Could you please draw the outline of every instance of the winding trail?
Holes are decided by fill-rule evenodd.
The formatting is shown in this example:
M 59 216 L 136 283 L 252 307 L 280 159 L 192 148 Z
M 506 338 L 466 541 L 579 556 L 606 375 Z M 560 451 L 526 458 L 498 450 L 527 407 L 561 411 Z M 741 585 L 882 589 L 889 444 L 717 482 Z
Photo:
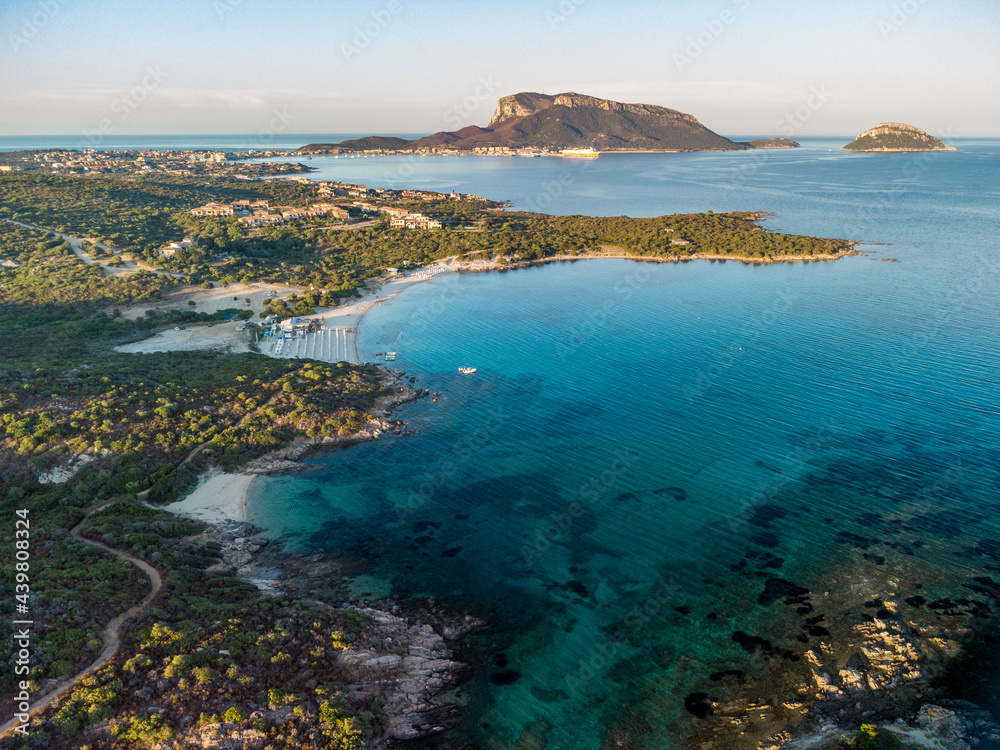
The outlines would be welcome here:
M 175 278 L 183 278 L 183 274 L 168 272 L 153 268 L 148 265 L 125 259 L 122 250 L 96 241 L 74 237 L 59 231 L 6 218 L 2 221 L 29 229 L 55 234 L 70 244 L 72 251 L 87 266 L 97 265 L 105 275 L 127 275 L 135 273 L 140 270 L 145 270 L 160 275 L 166 275 Z M 82 244 L 85 240 L 100 248 L 113 257 L 121 259 L 121 265 L 116 267 L 97 262 L 83 250 Z
M 162 587 L 162 579 L 159 572 L 145 561 L 101 543 L 86 538 L 80 535 L 78 530 L 86 521 L 113 501 L 108 501 L 92 509 L 70 530 L 70 536 L 82 543 L 102 549 L 126 560 L 143 571 L 150 580 L 151 590 L 141 601 L 123 613 L 116 616 L 106 625 L 102 633 L 103 647 L 96 659 L 86 668 L 74 676 L 67 678 L 40 698 L 36 698 L 30 709 L 31 716 L 44 709 L 53 701 L 67 692 L 84 678 L 97 670 L 116 655 L 120 646 L 120 629 L 123 624 L 148 606 L 159 593 Z M 0 726 L 0 737 L 6 736 L 18 723 L 14 718 Z

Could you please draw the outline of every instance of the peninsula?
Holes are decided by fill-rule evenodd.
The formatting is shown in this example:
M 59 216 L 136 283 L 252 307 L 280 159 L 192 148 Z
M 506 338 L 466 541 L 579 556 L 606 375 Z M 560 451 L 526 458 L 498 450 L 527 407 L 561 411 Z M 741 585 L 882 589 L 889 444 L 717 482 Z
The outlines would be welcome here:
M 356 152 L 491 153 L 512 153 L 525 150 L 558 153 L 561 149 L 592 148 L 604 151 L 728 151 L 799 146 L 796 142 L 785 139 L 766 139 L 749 143 L 732 141 L 710 130 L 692 115 L 657 105 L 619 102 L 571 92 L 549 95 L 532 92 L 523 92 L 500 98 L 493 116 L 485 128 L 473 125 L 454 131 L 443 131 L 413 140 L 382 136 L 371 136 L 329 144 L 316 143 L 303 146 L 297 154 L 334 154 Z
M 941 140 L 929 135 L 923 129 L 900 123 L 882 123 L 860 134 L 856 139 L 841 149 L 849 151 L 880 152 L 928 151 L 952 150 L 956 149 L 947 146 Z
M 444 723 L 432 697 L 459 679 L 450 644 L 477 622 L 458 613 L 385 612 L 336 599 L 319 603 L 254 577 L 253 556 L 267 553 L 273 569 L 286 559 L 242 515 L 250 475 L 284 470 L 314 447 L 334 447 L 406 431 L 392 410 L 423 395 L 394 371 L 358 361 L 349 311 L 361 290 L 380 288 L 380 303 L 391 297 L 381 282 L 415 283 L 442 268 L 503 269 L 560 258 L 629 257 L 668 262 L 705 258 L 753 263 L 841 258 L 854 252 L 849 241 L 769 232 L 758 225 L 763 213 L 676 214 L 650 218 L 565 216 L 509 211 L 504 204 L 473 195 L 322 182 L 252 178 L 185 154 L 126 171 L 104 154 L 11 152 L 0 176 L 0 324 L 8 333 L 0 382 L 0 493 L 8 513 L 30 513 L 34 565 L 47 571 L 31 581 L 31 605 L 42 623 L 28 686 L 32 714 L 16 726 L 45 733 L 49 747 L 152 747 L 160 743 L 245 747 L 349 746 L 410 739 L 440 731 Z M 10 717 L 18 683 L 12 658 L 0 665 L 0 704 Z

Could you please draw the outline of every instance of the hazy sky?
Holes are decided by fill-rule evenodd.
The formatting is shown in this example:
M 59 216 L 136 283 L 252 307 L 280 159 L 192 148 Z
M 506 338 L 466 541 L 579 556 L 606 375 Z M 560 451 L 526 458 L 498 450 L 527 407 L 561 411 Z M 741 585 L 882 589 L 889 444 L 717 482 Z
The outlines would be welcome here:
M 521 91 L 580 92 L 618 100 L 660 104 L 693 114 L 710 128 L 725 135 L 854 135 L 882 121 L 905 121 L 940 136 L 1000 135 L 1000 3 L 995 0 L 735 0 L 607 3 L 596 0 L 418 2 L 411 0 L 348 2 L 341 0 L 1 0 L 0 17 L 0 134 L 75 134 L 110 128 L 114 133 L 426 133 L 488 122 L 499 96 Z

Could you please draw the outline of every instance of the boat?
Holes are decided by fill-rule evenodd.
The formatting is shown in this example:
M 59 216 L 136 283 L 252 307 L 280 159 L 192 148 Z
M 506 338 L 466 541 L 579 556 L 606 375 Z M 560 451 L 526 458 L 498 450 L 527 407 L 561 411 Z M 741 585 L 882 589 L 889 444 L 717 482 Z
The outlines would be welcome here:
M 384 352 L 379 352 L 374 356 L 383 356 Z
M 461 374 L 475 374 L 478 370 L 474 367 L 459 367 L 458 370 Z
M 385 360 L 390 361 L 395 359 L 398 353 L 394 352 L 386 352 L 384 356 Z
M 565 157 L 588 158 L 598 158 L 601 153 L 592 148 L 580 149 L 582 148 L 570 148 L 561 150 L 560 154 Z

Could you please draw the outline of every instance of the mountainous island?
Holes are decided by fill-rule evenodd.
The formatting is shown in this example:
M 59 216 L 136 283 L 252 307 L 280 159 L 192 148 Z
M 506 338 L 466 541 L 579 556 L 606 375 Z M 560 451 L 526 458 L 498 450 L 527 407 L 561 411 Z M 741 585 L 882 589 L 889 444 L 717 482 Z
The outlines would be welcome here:
M 952 150 L 956 149 L 947 146 L 941 140 L 929 135 L 923 129 L 900 123 L 882 123 L 858 136 L 853 142 L 844 146 L 841 150 L 873 152 L 924 151 Z
M 748 143 L 732 141 L 708 129 L 692 115 L 657 105 L 625 103 L 570 92 L 556 95 L 524 92 L 500 98 L 493 116 L 486 127 L 469 126 L 453 132 L 440 132 L 413 140 L 382 136 L 371 136 L 330 144 L 310 144 L 299 149 L 298 154 L 332 154 L 363 151 L 460 152 L 496 153 L 523 150 L 557 151 L 562 149 L 591 148 L 603 151 L 727 151 L 760 148 L 791 148 L 799 145 L 787 139 L 768 139 Z

